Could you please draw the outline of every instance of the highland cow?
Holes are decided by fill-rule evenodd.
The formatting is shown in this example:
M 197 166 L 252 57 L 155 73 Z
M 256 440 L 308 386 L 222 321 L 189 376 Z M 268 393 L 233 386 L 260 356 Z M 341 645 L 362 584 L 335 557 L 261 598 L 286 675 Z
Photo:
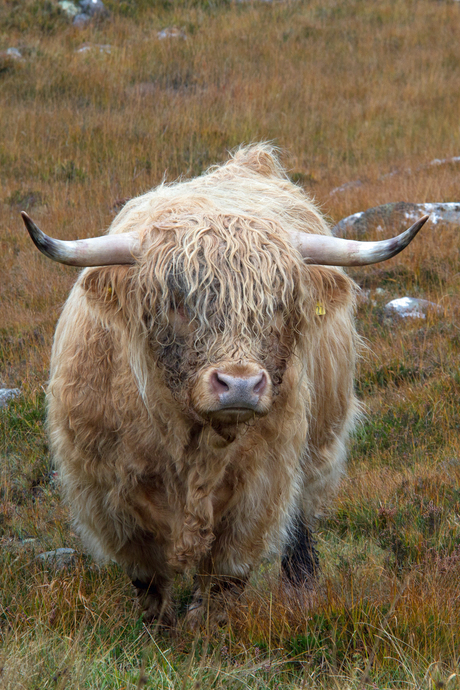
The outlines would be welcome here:
M 82 539 L 95 558 L 116 560 L 134 582 L 148 616 L 170 625 L 175 618 L 171 590 L 174 574 L 196 569 L 196 587 L 189 615 L 196 617 L 207 611 L 220 619 L 223 597 L 236 596 L 264 556 L 281 554 L 283 578 L 294 587 L 305 588 L 317 565 L 310 532 L 317 515 L 332 496 L 344 468 L 346 442 L 357 413 L 353 384 L 357 338 L 354 322 L 355 285 L 340 266 L 382 262 L 405 247 L 427 218 L 396 238 L 381 242 L 355 242 L 333 238 L 323 216 L 302 189 L 290 182 L 272 147 L 262 144 L 242 148 L 228 161 L 197 178 L 161 186 L 127 203 L 103 237 L 66 243 L 45 236 L 26 214 L 22 215 L 36 245 L 53 260 L 84 267 L 60 316 L 54 341 L 48 397 L 48 421 L 52 450 L 65 496 Z

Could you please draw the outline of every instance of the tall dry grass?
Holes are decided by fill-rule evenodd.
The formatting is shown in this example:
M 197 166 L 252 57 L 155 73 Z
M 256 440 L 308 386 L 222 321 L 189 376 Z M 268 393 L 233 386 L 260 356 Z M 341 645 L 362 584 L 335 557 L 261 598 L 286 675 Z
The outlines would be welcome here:
M 371 297 L 358 308 L 359 327 L 369 346 L 360 363 L 357 390 L 368 411 L 350 451 L 349 471 L 334 508 L 317 529 L 323 573 L 316 599 L 310 603 L 289 599 L 278 589 L 276 565 L 267 564 L 255 575 L 245 600 L 231 614 L 229 627 L 209 638 L 204 629 L 195 640 L 183 629 L 171 638 L 141 625 L 129 584 L 115 566 L 101 569 L 85 557 L 60 501 L 51 470 L 44 425 L 43 395 L 53 329 L 77 270 L 52 264 L 35 251 L 21 224 L 18 211 L 25 207 L 45 230 L 64 239 L 91 236 L 106 228 L 123 201 L 166 179 L 199 174 L 241 143 L 270 138 L 282 148 L 293 178 L 315 197 L 333 220 L 388 201 L 458 201 L 460 164 L 429 166 L 430 161 L 460 155 L 460 7 L 459 3 L 399 0 L 256 3 L 108 1 L 112 19 L 80 30 L 73 29 L 49 2 L 7 0 L 0 8 L 0 50 L 16 45 L 25 58 L 18 63 L 0 54 L 0 384 L 23 389 L 23 395 L 0 414 L 0 588 L 0 682 L 6 688 L 339 688 L 459 688 L 460 606 L 460 411 L 459 228 L 428 226 L 408 250 L 383 266 L 351 271 Z M 405 293 L 439 302 L 444 310 L 424 321 L 387 324 L 383 303 Z M 70 545 L 80 554 L 70 568 L 58 571 L 34 559 L 37 552 Z M 188 37 L 159 41 L 157 31 L 176 25 Z M 191 583 L 177 582 L 177 595 L 185 608 Z M 96 49 L 78 53 L 83 44 L 110 45 L 110 53 Z M 348 181 L 354 184 L 341 191 L 333 191 Z

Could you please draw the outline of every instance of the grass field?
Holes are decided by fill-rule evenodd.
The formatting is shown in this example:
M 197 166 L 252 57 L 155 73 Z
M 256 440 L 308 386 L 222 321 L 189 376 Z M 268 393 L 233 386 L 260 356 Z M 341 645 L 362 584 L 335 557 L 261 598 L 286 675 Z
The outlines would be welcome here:
M 62 305 L 77 274 L 76 270 L 49 262 L 33 248 L 18 213 L 26 209 L 45 231 L 64 239 L 85 238 L 106 229 L 124 200 L 168 179 L 199 174 L 238 144 L 270 139 L 282 148 L 292 177 L 317 199 L 332 221 L 389 201 L 459 201 L 460 163 L 428 165 L 432 160 L 460 156 L 460 2 L 423 0 L 318 0 L 290 2 L 175 2 L 148 0 L 105 0 L 112 18 L 81 29 L 73 28 L 51 0 L 3 0 L 0 13 L 0 386 L 21 388 L 24 393 L 0 413 L 0 687 L 7 689 L 255 688 L 259 689 L 460 688 L 460 229 L 429 223 L 409 249 L 384 265 L 349 271 L 370 296 L 358 309 L 359 330 L 369 346 L 360 363 L 356 386 L 368 413 L 351 444 L 348 475 L 334 505 L 319 526 L 317 535 L 323 573 L 317 599 L 310 608 L 286 599 L 278 587 L 276 564 L 265 564 L 254 576 L 246 598 L 231 614 L 229 626 L 216 633 L 178 631 L 173 637 L 142 624 L 129 581 L 115 565 L 102 568 L 90 560 L 72 529 L 55 484 L 44 425 L 44 397 L 52 335 Z M 437 302 L 443 309 L 425 320 L 387 323 L 382 312 L 385 301 L 408 294 Z M 75 563 L 61 571 L 35 558 L 37 554 L 60 547 L 76 548 Z M 177 595 L 185 607 L 191 583 L 177 581 Z M 175 26 L 183 36 L 159 40 L 158 31 Z M 18 61 L 1 51 L 17 47 L 24 58 Z

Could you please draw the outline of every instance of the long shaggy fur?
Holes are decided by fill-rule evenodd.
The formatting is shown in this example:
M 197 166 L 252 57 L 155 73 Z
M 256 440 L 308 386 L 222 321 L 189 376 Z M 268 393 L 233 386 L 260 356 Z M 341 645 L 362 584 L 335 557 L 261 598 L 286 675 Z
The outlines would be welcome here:
M 288 179 L 272 147 L 261 144 L 240 149 L 228 162 L 193 180 L 161 186 L 129 202 L 114 221 L 109 233 L 136 232 L 140 240 L 135 265 L 83 270 L 65 306 L 56 331 L 48 396 L 50 437 L 65 494 L 82 537 L 95 557 L 117 560 L 135 581 L 150 583 L 148 606 L 152 615 L 171 610 L 168 591 L 174 574 L 194 566 L 201 574 L 245 579 L 265 554 L 282 551 L 289 540 L 290 524 L 300 516 L 308 526 L 334 491 L 343 468 L 346 440 L 354 418 L 353 374 L 357 340 L 353 323 L 354 285 L 339 268 L 306 265 L 289 241 L 289 230 L 329 235 L 327 224 L 311 200 Z M 260 365 L 270 375 L 270 408 L 267 415 L 230 429 L 210 423 L 206 417 L 206 372 L 216 365 L 228 368 Z

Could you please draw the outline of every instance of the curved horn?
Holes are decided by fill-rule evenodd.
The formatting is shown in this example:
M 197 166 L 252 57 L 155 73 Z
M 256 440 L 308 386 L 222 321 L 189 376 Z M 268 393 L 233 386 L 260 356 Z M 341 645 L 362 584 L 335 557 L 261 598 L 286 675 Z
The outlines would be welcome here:
M 137 238 L 132 234 L 106 235 L 83 240 L 69 241 L 56 240 L 47 236 L 40 230 L 26 213 L 22 210 L 21 215 L 32 240 L 38 249 L 49 258 L 57 262 L 68 265 L 84 267 L 118 264 L 135 264 L 133 253 L 137 245 Z
M 309 235 L 294 231 L 290 233 L 293 244 L 299 251 L 307 263 L 324 265 L 345 266 L 367 265 L 387 260 L 399 253 L 409 244 L 430 216 L 426 214 L 407 230 L 398 236 L 387 240 L 372 242 L 355 241 L 320 235 Z

